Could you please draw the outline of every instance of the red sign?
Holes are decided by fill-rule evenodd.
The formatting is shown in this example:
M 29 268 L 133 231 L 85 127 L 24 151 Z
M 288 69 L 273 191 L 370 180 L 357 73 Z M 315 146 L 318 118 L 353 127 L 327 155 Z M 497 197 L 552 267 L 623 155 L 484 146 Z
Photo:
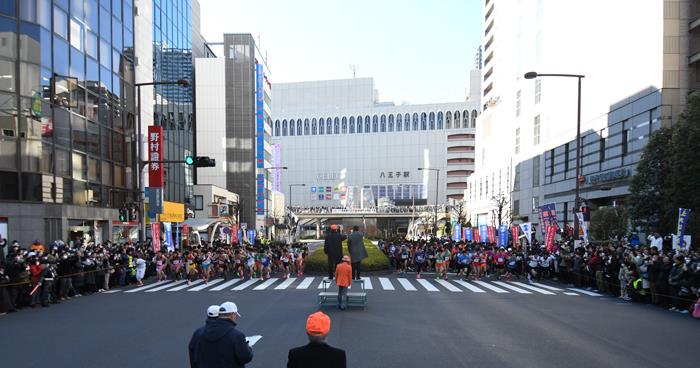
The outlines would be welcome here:
M 491 243 L 496 243 L 497 241 L 495 227 L 493 226 L 488 226 L 488 237 Z
M 158 162 L 151 162 L 154 161 L 163 161 L 163 130 L 161 126 L 148 126 L 148 132 L 147 143 L 149 156 L 148 157 L 150 162 L 149 165 L 149 187 L 155 187 L 162 188 L 164 183 L 164 172 L 162 163 Z
M 516 226 L 512 226 L 511 230 L 512 232 L 512 240 L 513 238 L 512 244 L 515 248 L 516 247 L 519 245 L 518 232 L 519 230 L 517 224 Z
M 554 226 L 548 226 L 546 230 L 546 250 L 550 253 L 554 245 L 554 241 L 556 233 L 557 228 Z
M 239 243 L 238 234 L 238 228 L 237 224 L 232 224 L 231 229 L 231 241 L 234 245 L 235 244 Z
M 472 230 L 473 238 L 475 243 L 479 243 L 481 241 L 480 237 L 480 233 L 478 228 L 473 228 Z
M 160 223 L 155 223 L 155 222 L 151 224 L 152 228 L 152 234 L 153 248 L 155 253 L 158 253 L 160 250 Z

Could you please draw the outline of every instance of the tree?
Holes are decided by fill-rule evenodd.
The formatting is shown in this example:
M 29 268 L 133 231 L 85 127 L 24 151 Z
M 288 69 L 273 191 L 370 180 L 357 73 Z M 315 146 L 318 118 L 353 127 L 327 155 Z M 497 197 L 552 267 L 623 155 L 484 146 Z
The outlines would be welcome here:
M 452 213 L 457 219 L 457 223 L 461 224 L 465 224 L 467 220 L 467 208 L 466 201 L 462 200 L 460 200 L 455 202 L 452 206 Z
M 436 219 L 435 214 L 433 211 L 425 211 L 421 212 L 420 216 L 420 220 L 423 225 L 425 231 L 428 232 L 429 229 L 432 234 L 435 228 L 437 223 L 435 219 Z
M 619 239 L 627 235 L 628 223 L 629 223 L 627 211 L 622 208 L 616 207 L 603 207 L 592 213 L 589 232 L 592 240 L 596 240 L 605 241 L 611 239 Z
M 495 207 L 493 211 L 493 215 L 498 222 L 493 225 L 495 226 L 500 226 L 503 222 L 504 218 L 506 218 L 510 216 L 509 200 L 506 196 L 501 193 L 497 196 L 492 196 L 491 200 Z

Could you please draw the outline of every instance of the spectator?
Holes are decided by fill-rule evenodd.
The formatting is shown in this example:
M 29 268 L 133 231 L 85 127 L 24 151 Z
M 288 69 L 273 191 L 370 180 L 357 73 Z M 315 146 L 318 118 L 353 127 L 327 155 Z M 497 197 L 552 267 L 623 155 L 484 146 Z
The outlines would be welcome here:
M 245 338 L 244 334 L 236 329 L 236 322 L 240 316 L 236 304 L 232 302 L 225 302 L 220 305 L 217 319 L 208 321 L 204 326 L 195 331 L 189 343 L 189 351 L 191 368 L 232 368 L 243 367 L 253 359 L 253 353 Z
M 330 318 L 322 312 L 317 312 L 310 315 L 307 319 L 306 326 L 306 330 L 309 341 L 307 345 L 295 348 L 289 350 L 288 357 L 287 368 L 342 368 L 346 367 L 346 355 L 344 350 L 333 347 L 327 344 L 326 340 L 331 326 Z
M 347 298 L 347 291 L 352 282 L 352 269 L 350 265 L 351 259 L 349 256 L 345 255 L 342 259 L 342 263 L 338 264 L 335 271 L 335 277 L 336 283 L 338 287 L 338 308 L 342 310 L 346 310 Z

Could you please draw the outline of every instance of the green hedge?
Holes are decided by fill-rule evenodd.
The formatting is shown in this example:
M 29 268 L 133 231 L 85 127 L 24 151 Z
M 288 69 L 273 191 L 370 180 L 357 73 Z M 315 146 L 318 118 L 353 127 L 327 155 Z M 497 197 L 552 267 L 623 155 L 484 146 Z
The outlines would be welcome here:
M 365 258 L 362 262 L 362 271 L 373 271 L 386 270 L 390 268 L 390 264 L 388 258 L 369 240 L 365 238 L 364 243 L 368 253 L 368 258 Z M 319 247 L 307 258 L 305 268 L 307 271 L 320 272 L 328 272 L 327 257 L 323 250 L 323 247 Z M 349 255 L 347 247 L 347 241 L 343 241 L 343 255 Z

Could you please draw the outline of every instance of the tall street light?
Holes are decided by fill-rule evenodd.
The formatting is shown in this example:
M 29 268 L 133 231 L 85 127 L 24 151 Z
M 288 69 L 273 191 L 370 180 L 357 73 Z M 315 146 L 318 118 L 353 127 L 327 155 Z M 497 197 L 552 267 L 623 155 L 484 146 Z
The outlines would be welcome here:
M 540 77 L 560 77 L 577 78 L 578 82 L 577 97 L 577 122 L 576 145 L 576 169 L 575 188 L 574 211 L 574 240 L 579 240 L 579 225 L 578 216 L 575 215 L 579 208 L 580 200 L 580 195 L 581 157 L 581 88 L 581 80 L 586 76 L 578 74 L 543 74 L 532 71 L 524 74 L 524 79 L 534 79 Z
M 269 188 L 267 188 L 268 182 L 268 174 L 270 170 L 286 170 L 289 168 L 285 166 L 276 166 L 272 167 L 264 167 L 265 173 L 265 181 L 266 191 L 264 196 L 265 204 L 265 236 L 268 237 L 269 235 L 268 218 L 269 220 L 269 199 L 270 199 L 268 194 Z
M 292 207 L 293 204 L 292 199 L 292 187 L 301 186 L 301 187 L 305 187 L 307 185 L 303 183 L 300 184 L 289 184 L 289 207 Z
M 144 86 L 167 85 L 177 85 L 181 87 L 186 87 L 190 86 L 190 82 L 184 78 L 176 81 L 156 81 L 140 83 L 136 83 L 135 86 L 137 88 L 138 108 L 137 122 L 138 128 L 137 137 L 138 142 L 137 149 L 137 160 L 134 160 L 137 167 L 137 186 L 139 194 L 139 209 L 138 213 L 139 227 L 139 242 L 143 243 L 145 240 L 145 207 L 144 202 L 141 197 L 144 193 L 141 162 L 142 158 L 142 144 L 141 135 L 142 131 L 141 114 L 141 87 Z
M 439 198 L 439 181 L 440 169 L 436 168 L 425 168 L 421 167 L 417 170 L 421 171 L 425 170 L 436 171 L 436 199 L 434 212 L 435 216 L 434 225 L 433 229 L 434 235 L 437 235 L 437 226 L 438 224 L 437 209 Z

